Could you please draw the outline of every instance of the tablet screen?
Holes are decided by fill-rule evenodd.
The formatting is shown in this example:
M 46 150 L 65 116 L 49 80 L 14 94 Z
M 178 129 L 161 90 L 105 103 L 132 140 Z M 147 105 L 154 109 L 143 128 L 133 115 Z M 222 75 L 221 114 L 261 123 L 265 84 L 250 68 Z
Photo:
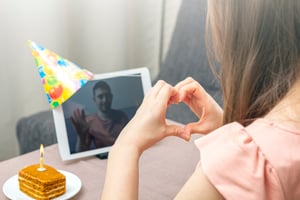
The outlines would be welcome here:
M 149 72 L 147 68 L 134 69 L 94 75 L 94 78 L 88 82 L 68 100 L 56 109 L 53 110 L 53 114 L 60 153 L 63 160 L 67 160 L 100 154 L 107 153 L 124 127 L 133 116 L 140 105 L 146 92 L 151 86 L 151 82 Z

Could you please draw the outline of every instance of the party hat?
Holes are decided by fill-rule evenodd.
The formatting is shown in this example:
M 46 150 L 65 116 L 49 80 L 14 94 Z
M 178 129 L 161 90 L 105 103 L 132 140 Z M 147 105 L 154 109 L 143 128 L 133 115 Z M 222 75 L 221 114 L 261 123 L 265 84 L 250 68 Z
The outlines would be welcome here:
M 89 80 L 92 79 L 93 75 L 92 73 L 86 70 L 81 68 L 75 64 L 51 51 L 31 41 L 28 41 L 28 45 L 31 47 L 33 56 L 40 76 L 42 81 L 43 86 L 49 103 L 52 109 L 53 109 L 65 102 Z

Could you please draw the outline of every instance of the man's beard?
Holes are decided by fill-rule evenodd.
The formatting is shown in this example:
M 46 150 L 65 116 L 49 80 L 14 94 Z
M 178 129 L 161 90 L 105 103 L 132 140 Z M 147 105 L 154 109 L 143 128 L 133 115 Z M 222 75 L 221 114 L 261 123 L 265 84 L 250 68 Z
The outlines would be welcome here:
M 105 104 L 100 106 L 100 111 L 104 113 L 107 113 L 111 110 L 110 105 Z

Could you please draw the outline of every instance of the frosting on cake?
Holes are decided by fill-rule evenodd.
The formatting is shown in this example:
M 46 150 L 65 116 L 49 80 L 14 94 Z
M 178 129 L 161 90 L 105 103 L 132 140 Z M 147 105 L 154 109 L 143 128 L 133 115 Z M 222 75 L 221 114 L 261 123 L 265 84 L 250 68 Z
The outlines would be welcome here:
M 18 176 L 19 187 L 21 191 L 33 198 L 39 200 L 45 200 L 52 199 L 61 195 L 65 193 L 66 189 L 66 180 L 65 176 L 54 168 L 48 165 L 44 165 L 45 170 L 39 172 L 39 164 L 34 164 L 36 165 L 31 165 L 24 168 L 19 171 Z

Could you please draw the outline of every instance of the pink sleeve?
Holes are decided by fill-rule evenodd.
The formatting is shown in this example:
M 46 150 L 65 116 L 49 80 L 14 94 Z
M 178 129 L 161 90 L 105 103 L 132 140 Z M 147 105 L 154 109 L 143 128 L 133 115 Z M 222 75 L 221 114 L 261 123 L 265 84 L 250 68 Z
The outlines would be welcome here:
M 237 123 L 232 123 L 221 128 L 195 141 L 196 144 L 200 151 L 201 159 L 200 163 L 204 172 L 209 180 L 223 196 L 226 199 L 278 199 L 276 200 L 284 199 L 282 189 L 276 172 L 255 143 L 246 131 L 244 127 Z

